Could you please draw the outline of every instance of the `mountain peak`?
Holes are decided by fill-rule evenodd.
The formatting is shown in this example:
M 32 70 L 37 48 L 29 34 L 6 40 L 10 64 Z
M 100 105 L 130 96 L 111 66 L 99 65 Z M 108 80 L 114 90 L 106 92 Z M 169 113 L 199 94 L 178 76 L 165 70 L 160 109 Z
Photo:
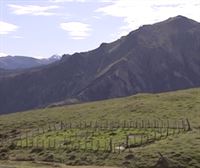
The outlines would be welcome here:
M 174 20 L 190 20 L 190 19 L 186 17 L 181 15 L 178 15 L 174 17 L 170 17 L 169 19 Z
M 177 15 L 179 16 L 171 17 L 168 19 L 162 22 L 163 23 L 171 23 L 174 24 L 172 23 L 184 25 L 189 24 L 194 25 L 199 24 L 199 23 L 193 20 L 181 15 Z

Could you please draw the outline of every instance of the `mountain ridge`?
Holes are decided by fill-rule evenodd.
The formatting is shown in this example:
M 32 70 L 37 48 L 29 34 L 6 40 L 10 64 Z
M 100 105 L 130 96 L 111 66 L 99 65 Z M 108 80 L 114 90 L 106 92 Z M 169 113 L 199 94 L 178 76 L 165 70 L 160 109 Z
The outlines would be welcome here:
M 60 60 L 61 57 L 57 55 L 54 55 L 48 58 L 44 58 L 40 59 L 32 57 L 24 56 L 13 56 L 7 55 L 9 56 L 0 57 L 0 68 L 9 70 L 22 69 L 32 68 L 45 65 L 50 64 L 56 61 Z
M 200 86 L 200 24 L 185 17 L 179 16 L 151 25 L 145 25 L 123 37 L 111 43 L 103 43 L 96 49 L 87 52 L 75 53 L 72 55 L 63 55 L 62 59 L 58 62 L 33 71 L 29 71 L 17 76 L 9 78 L 5 80 L 0 80 L 0 107 L 1 105 L 0 113 L 12 112 L 25 110 L 39 107 L 51 104 L 55 102 L 66 101 L 72 99 L 76 99 L 80 101 L 92 101 L 125 96 L 143 92 L 154 93 L 196 87 Z M 19 85 L 17 92 L 13 83 Z

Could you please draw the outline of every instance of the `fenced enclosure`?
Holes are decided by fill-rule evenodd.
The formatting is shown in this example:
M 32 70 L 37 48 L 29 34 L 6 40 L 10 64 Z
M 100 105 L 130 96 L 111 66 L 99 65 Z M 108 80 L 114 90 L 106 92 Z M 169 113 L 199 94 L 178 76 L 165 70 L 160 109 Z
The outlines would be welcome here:
M 27 131 L 16 138 L 12 141 L 16 146 L 18 148 L 33 148 L 56 149 L 56 150 L 63 149 L 69 150 L 88 151 L 96 151 L 115 152 L 119 152 L 133 148 L 138 147 L 152 143 L 168 137 L 173 135 L 183 133 L 190 130 L 190 125 L 189 120 L 157 120 L 149 121 L 151 120 L 119 121 L 85 121 L 74 123 L 76 122 L 66 122 L 62 121 L 55 123 L 36 129 Z

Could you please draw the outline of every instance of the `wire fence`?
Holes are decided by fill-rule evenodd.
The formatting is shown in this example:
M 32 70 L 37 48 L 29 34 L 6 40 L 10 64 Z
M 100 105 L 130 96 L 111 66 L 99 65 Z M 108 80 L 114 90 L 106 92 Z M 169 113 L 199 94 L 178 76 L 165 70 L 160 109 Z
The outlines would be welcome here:
M 183 133 L 191 130 L 190 123 L 188 119 L 184 120 L 141 120 L 129 121 L 125 120 L 121 121 L 85 121 L 74 123 L 76 122 L 66 122 L 62 121 L 55 123 L 49 124 L 46 126 L 29 131 L 25 131 L 25 133 L 21 134 L 9 143 L 15 144 L 16 147 L 26 149 L 32 148 L 53 149 L 58 149 L 85 151 L 92 151 L 117 152 L 128 150 L 155 142 L 173 135 Z M 8 142 L 1 141 L 1 146 L 4 143 L 8 144 Z

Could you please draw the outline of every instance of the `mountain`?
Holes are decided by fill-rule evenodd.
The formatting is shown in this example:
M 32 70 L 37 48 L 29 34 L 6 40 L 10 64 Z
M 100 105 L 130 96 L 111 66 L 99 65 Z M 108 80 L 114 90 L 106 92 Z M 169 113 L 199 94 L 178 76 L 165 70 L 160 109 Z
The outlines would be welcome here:
M 0 57 L 0 68 L 12 70 L 15 69 L 23 69 L 36 67 L 52 63 L 56 61 L 60 60 L 61 57 L 57 55 L 53 55 L 52 57 L 45 59 L 38 59 L 30 57 L 24 56 L 10 56 Z
M 92 101 L 125 96 L 145 92 L 155 93 L 194 87 L 200 87 L 200 23 L 182 16 L 177 16 L 152 25 L 145 25 L 112 43 L 103 43 L 96 49 L 88 52 L 76 53 L 72 55 L 64 55 L 60 61 L 49 65 L 31 70 L 27 70 L 19 74 L 2 79 L 0 79 L 0 113 L 6 113 L 26 110 L 46 106 L 56 102 L 67 102 L 71 100 L 84 101 Z

